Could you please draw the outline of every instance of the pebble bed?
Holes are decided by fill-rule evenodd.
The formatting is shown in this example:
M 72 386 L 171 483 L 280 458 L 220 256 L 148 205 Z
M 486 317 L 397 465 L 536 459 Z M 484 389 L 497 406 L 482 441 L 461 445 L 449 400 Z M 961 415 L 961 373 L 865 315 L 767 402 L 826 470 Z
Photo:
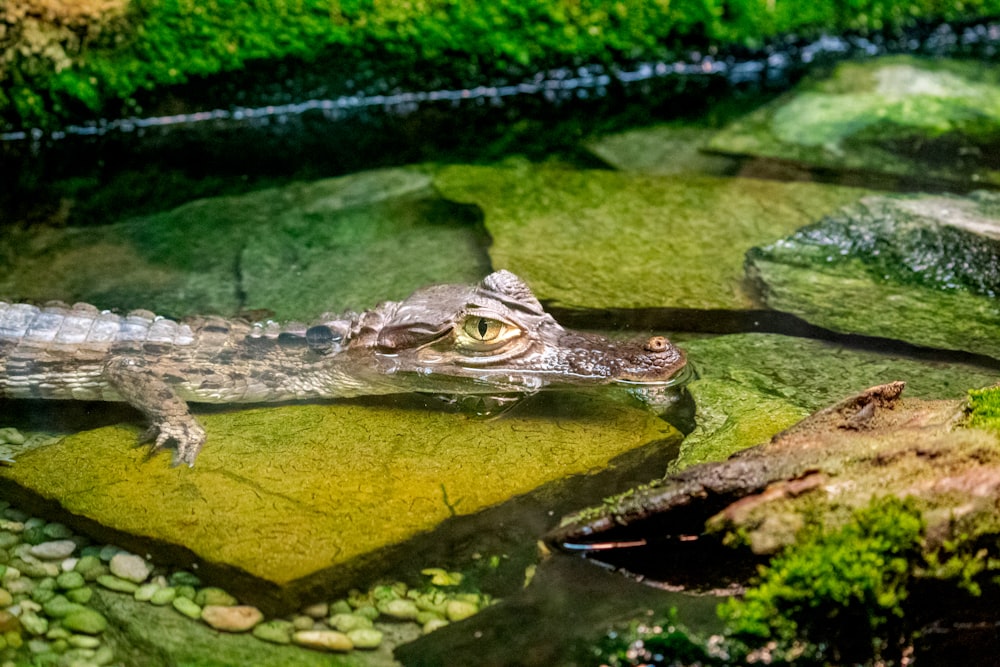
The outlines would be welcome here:
M 170 606 L 179 614 L 223 632 L 249 632 L 259 640 L 279 644 L 293 644 L 315 650 L 341 652 L 376 649 L 383 644 L 383 632 L 375 624 L 398 623 L 418 624 L 425 634 L 472 615 L 493 602 L 489 595 L 457 591 L 463 575 L 437 568 L 423 570 L 428 582 L 417 589 L 400 582 L 375 586 L 366 591 L 351 590 L 345 598 L 313 604 L 286 618 L 266 619 L 259 609 L 242 603 L 220 587 L 205 586 L 195 574 L 183 570 L 170 571 L 155 566 L 146 558 L 111 545 L 97 545 L 62 524 L 30 516 L 0 499 L 0 667 L 16 667 L 29 661 L 34 665 L 62 667 L 88 667 L 114 664 L 113 648 L 101 638 L 109 623 L 99 611 L 88 605 L 96 587 L 131 595 L 136 600 L 159 606 Z

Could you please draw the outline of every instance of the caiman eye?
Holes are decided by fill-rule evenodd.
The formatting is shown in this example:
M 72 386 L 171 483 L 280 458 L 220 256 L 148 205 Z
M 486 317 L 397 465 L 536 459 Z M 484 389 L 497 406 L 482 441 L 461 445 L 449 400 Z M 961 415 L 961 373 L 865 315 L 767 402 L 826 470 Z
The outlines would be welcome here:
M 501 321 L 483 317 L 471 317 L 466 320 L 463 327 L 465 332 L 477 342 L 495 342 L 508 327 Z

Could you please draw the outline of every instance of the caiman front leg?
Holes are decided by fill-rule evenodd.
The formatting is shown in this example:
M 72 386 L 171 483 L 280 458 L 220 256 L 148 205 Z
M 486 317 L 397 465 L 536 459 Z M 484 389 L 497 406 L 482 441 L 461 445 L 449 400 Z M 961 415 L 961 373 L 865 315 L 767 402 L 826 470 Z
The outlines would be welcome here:
M 129 357 L 115 357 L 105 365 L 105 376 L 125 401 L 142 412 L 150 421 L 149 429 L 141 436 L 141 442 L 153 441 L 153 452 L 165 449 L 172 440 L 176 447 L 172 463 L 175 467 L 182 462 L 192 466 L 206 439 L 205 431 L 190 413 L 187 403 L 143 360 Z

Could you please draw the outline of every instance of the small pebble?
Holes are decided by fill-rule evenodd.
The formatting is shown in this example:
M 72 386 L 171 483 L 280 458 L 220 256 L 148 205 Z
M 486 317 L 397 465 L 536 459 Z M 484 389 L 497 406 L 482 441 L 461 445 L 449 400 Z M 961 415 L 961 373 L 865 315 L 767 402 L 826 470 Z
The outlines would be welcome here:
M 193 619 L 197 619 L 201 617 L 202 610 L 200 606 L 195 603 L 192 599 L 185 597 L 175 597 L 171 604 L 180 613 Z
M 30 515 L 22 511 L 15 508 L 9 507 L 3 510 L 3 516 L 13 522 L 21 523 L 23 528 L 23 523 L 29 519 Z
M 161 606 L 171 604 L 176 597 L 176 589 L 172 587 L 164 587 L 166 588 L 161 588 L 153 593 L 149 601 L 154 605 Z
M 93 555 L 82 555 L 73 569 L 83 575 L 86 581 L 95 581 L 98 577 L 107 573 L 107 570 L 98 557 Z
M 449 621 L 442 619 L 432 619 L 423 624 L 423 630 L 424 634 L 428 634 L 442 627 L 449 625 Z
M 169 581 L 172 586 L 188 586 L 197 587 L 201 585 L 200 579 L 195 575 L 189 572 L 183 571 L 176 571 L 170 575 Z
M 207 605 L 201 611 L 201 619 L 215 629 L 230 632 L 244 632 L 250 630 L 264 619 L 261 611 L 254 607 L 245 605 Z
M 370 605 L 364 605 L 356 608 L 353 613 L 359 615 L 364 616 L 372 620 L 377 619 L 380 614 L 379 610 L 374 607 Z
M 30 634 L 38 636 L 43 635 L 48 631 L 48 621 L 33 611 L 23 611 L 19 618 L 22 627 Z
M 70 570 L 60 573 L 56 578 L 56 584 L 58 588 L 65 590 L 69 590 L 83 587 L 85 584 L 84 576 L 78 572 Z
M 447 604 L 446 613 L 448 620 L 453 622 L 463 620 L 474 615 L 479 611 L 478 606 L 470 602 L 459 600 L 452 600 Z
M 328 624 L 333 628 L 339 631 L 347 633 L 353 630 L 361 628 L 369 628 L 373 627 L 373 623 L 371 619 L 360 615 L 339 613 L 331 616 L 328 620 Z
M 141 583 L 147 579 L 151 571 L 151 567 L 142 557 L 126 552 L 121 552 L 114 555 L 110 560 L 109 566 L 112 574 L 122 579 L 136 583 Z
M 26 439 L 24 435 L 15 428 L 10 427 L 0 429 L 0 444 L 23 445 Z
M 68 639 L 68 643 L 75 648 L 88 649 L 97 649 L 101 644 L 101 640 L 96 637 L 85 635 L 71 635 Z
M 196 590 L 194 586 L 188 585 L 179 585 L 174 587 L 177 593 L 177 597 L 184 597 L 189 599 L 193 601 L 196 596 Z
M 310 630 L 314 628 L 317 622 L 311 617 L 303 615 L 297 615 L 292 619 L 292 624 L 295 630 Z
M 104 545 L 98 549 L 98 556 L 102 562 L 108 562 L 117 554 L 125 551 L 119 547 L 112 545 Z
M 104 616 L 95 610 L 84 607 L 65 616 L 62 620 L 62 626 L 72 631 L 92 635 L 99 634 L 105 630 L 107 626 L 107 621 Z
M 132 594 L 137 590 L 138 586 L 136 583 L 119 578 L 112 575 L 105 574 L 98 577 L 96 581 L 100 585 L 110 590 Z
M 254 637 L 266 641 L 277 644 L 287 644 L 291 643 L 294 629 L 290 622 L 283 620 L 272 620 L 261 623 L 254 627 L 252 633 Z
M 10 632 L 19 632 L 21 628 L 21 625 L 17 617 L 9 611 L 0 611 L 0 634 L 4 634 Z
M 346 613 L 350 613 L 353 611 L 353 607 L 343 598 L 332 603 L 329 608 L 329 614 Z
M 70 557 L 65 559 L 61 562 L 60 567 L 63 572 L 67 572 L 75 570 L 76 565 L 80 558 Z
M 6 589 L 13 595 L 22 595 L 30 593 L 33 589 L 35 585 L 33 580 L 26 578 L 9 579 L 5 584 Z
M 373 628 L 358 628 L 347 632 L 347 636 L 353 644 L 354 648 L 361 649 L 375 649 L 381 644 L 383 637 L 383 633 Z
M 0 607 L 7 607 L 13 604 L 13 597 L 11 593 L 6 589 L 0 588 Z
M 292 641 L 299 645 L 320 650 L 342 652 L 346 652 L 353 649 L 353 644 L 348 636 L 343 633 L 331 630 L 306 630 L 293 633 Z
M 302 613 L 315 619 L 321 619 L 326 617 L 329 613 L 329 604 L 321 602 L 306 607 L 302 609 Z
M 23 574 L 29 577 L 39 578 L 48 577 L 54 577 L 58 575 L 60 571 L 59 567 L 56 563 L 42 561 L 26 554 L 23 558 L 19 558 L 12 559 L 10 564 L 18 569 Z
M 54 627 L 49 630 L 45 635 L 46 639 L 51 640 L 67 639 L 72 635 L 69 631 L 62 627 Z
M 73 534 L 71 530 L 63 524 L 56 522 L 52 522 L 45 525 L 42 532 L 49 538 L 55 540 L 67 539 L 73 536 Z
M 90 587 L 83 587 L 66 591 L 65 596 L 71 601 L 83 605 L 87 604 L 93 596 L 93 589 Z
M 20 537 L 18 534 L 5 530 L 0 530 L 0 548 L 7 549 L 17 546 L 21 541 Z
M 194 601 L 198 604 L 204 606 L 210 605 L 215 606 L 232 606 L 238 604 L 236 598 L 227 592 L 219 588 L 213 587 L 207 587 L 198 591 L 194 597 Z
M 133 595 L 136 601 L 146 602 L 150 601 L 156 592 L 161 589 L 161 586 L 155 583 L 147 583 L 139 586 Z
M 43 604 L 43 610 L 46 615 L 51 618 L 62 618 L 72 613 L 80 610 L 84 608 L 83 606 L 73 602 L 61 595 L 57 595 L 52 598 Z
M 415 619 L 417 623 L 424 625 L 429 621 L 435 619 L 444 619 L 444 614 L 434 611 L 426 610 L 419 612 Z
M 396 619 L 407 620 L 415 620 L 419 610 L 414 602 L 408 599 L 390 599 L 379 604 L 378 609 L 381 613 Z

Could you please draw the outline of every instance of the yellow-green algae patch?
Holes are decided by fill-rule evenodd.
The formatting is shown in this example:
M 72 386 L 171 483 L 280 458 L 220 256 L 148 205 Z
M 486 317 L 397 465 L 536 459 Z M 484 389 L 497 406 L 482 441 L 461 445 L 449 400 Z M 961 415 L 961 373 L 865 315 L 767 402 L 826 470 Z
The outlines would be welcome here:
M 514 164 L 506 167 L 451 166 L 443 169 L 435 176 L 435 185 L 445 198 L 478 205 L 485 213 L 485 225 L 493 240 L 489 253 L 494 267 L 511 270 L 526 280 L 539 298 L 567 308 L 634 308 L 751 309 L 755 305 L 744 284 L 744 252 L 763 241 L 776 239 L 865 194 L 863 190 L 807 183 L 781 183 L 748 179 L 699 176 L 660 176 L 604 171 L 570 170 Z
M 201 415 L 209 440 L 193 468 L 169 468 L 167 455 L 147 459 L 146 449 L 135 446 L 138 427 L 119 425 L 78 433 L 49 446 L 25 454 L 0 474 L 18 487 L 58 504 L 69 513 L 111 531 L 190 551 L 196 561 L 235 572 L 245 580 L 232 582 L 232 591 L 251 601 L 291 586 L 299 592 L 311 586 L 348 589 L 359 567 L 370 575 L 377 553 L 437 527 L 451 517 L 473 514 L 562 478 L 602 471 L 617 457 L 650 442 L 679 437 L 670 426 L 646 410 L 592 395 L 552 395 L 502 418 L 486 421 L 441 411 L 352 404 L 286 406 Z

